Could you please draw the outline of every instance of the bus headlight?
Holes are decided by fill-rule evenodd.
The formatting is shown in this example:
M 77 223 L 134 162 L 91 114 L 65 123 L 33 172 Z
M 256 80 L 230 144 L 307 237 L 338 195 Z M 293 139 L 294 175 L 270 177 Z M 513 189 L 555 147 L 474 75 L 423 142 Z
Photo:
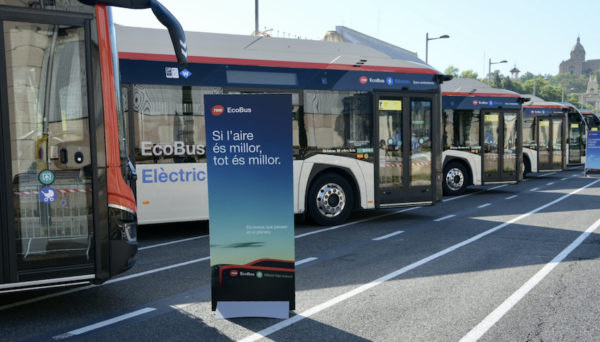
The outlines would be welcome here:
M 109 234 L 111 240 L 123 240 L 129 242 L 137 242 L 137 215 L 129 211 L 111 207 L 109 207 Z

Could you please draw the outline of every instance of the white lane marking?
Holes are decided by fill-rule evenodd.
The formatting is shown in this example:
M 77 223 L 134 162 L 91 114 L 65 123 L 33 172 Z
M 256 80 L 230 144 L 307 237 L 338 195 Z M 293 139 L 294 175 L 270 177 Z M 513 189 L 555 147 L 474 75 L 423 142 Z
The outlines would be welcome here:
M 599 179 L 587 185 L 548 203 L 488 230 L 427 257 L 368 283 L 313 307 L 297 315 L 261 330 L 239 341 L 247 342 L 255 341 L 283 329 L 352 297 L 394 278 L 436 259 L 483 238 L 518 221 L 555 204 L 599 182 Z
M 547 264 L 524 284 L 475 327 L 464 336 L 460 341 L 463 342 L 477 341 L 481 337 L 521 300 L 559 264 L 592 233 L 600 226 L 600 218 L 567 247 L 556 256 L 552 261 Z
M 569 178 L 566 177 L 564 178 L 562 178 L 561 181 L 567 180 Z
M 551 173 L 547 173 L 540 175 L 539 175 L 535 178 L 540 178 L 550 175 L 558 173 L 556 172 L 549 172 Z
M 550 182 L 545 185 L 550 186 L 556 183 L 554 183 L 554 182 Z
M 570 177 L 572 178 L 580 176 L 577 174 L 575 174 Z
M 296 235 L 295 237 L 296 239 L 324 232 L 339 229 L 348 226 L 373 220 L 384 217 L 389 216 L 408 211 L 417 209 L 420 207 L 413 207 L 405 209 L 399 210 L 393 212 L 364 219 L 355 221 L 340 225 L 322 229 L 302 234 Z
M 462 198 L 473 195 L 479 193 L 488 191 L 493 190 L 507 186 L 509 185 L 507 184 L 502 184 L 504 185 L 500 185 L 487 189 L 485 189 L 471 193 L 459 196 L 447 198 L 442 200 L 442 202 L 446 202 Z
M 438 222 L 451 218 L 457 216 L 453 214 L 452 215 L 448 215 L 437 219 L 433 220 L 434 222 Z
M 378 237 L 371 239 L 374 241 L 378 241 L 386 239 L 392 237 L 396 235 L 398 235 L 404 232 L 405 231 L 397 231 L 392 233 Z
M 0 306 L 0 311 L 7 309 L 48 299 L 85 290 L 106 285 L 123 281 L 159 272 L 192 264 L 210 259 L 210 257 L 205 257 L 196 259 L 155 269 L 126 276 L 111 279 L 99 285 L 90 285 L 76 288 L 47 295 L 26 300 L 2 306 Z
M 299 265 L 313 261 L 319 259 L 315 257 L 309 257 L 295 262 L 295 266 L 299 266 Z
M 167 242 L 148 246 L 138 248 L 138 250 L 145 250 L 153 248 L 161 247 L 174 244 L 181 243 L 203 238 L 210 236 L 208 235 L 203 235 L 201 236 L 193 237 L 184 239 Z
M 479 208 L 482 209 L 480 208 L 484 208 L 491 205 L 491 203 L 487 203 L 483 204 L 477 207 Z
M 536 188 L 533 188 L 529 191 L 533 192 L 539 190 L 539 187 L 534 187 Z
M 67 338 L 79 335 L 101 328 L 132 318 L 138 316 L 157 310 L 154 308 L 148 307 L 126 314 L 103 321 L 90 325 L 74 330 L 68 332 L 64 334 L 58 335 L 53 337 L 54 340 L 66 339 Z
M 504 198 L 507 200 L 513 199 L 519 196 L 517 195 L 513 195 L 508 197 Z

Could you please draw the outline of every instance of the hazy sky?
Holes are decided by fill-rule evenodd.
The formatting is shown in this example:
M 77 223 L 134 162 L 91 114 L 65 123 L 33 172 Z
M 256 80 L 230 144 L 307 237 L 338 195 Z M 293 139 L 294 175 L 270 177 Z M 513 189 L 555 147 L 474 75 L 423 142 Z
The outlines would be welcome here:
M 442 71 L 451 64 L 462 71 L 470 69 L 482 76 L 487 74 L 489 57 L 494 62 L 506 59 L 509 63 L 492 65 L 492 69 L 507 75 L 514 64 L 523 72 L 529 71 L 535 74 L 557 74 L 559 63 L 567 58 L 579 35 L 586 52 L 586 59 L 600 59 L 600 0 L 505 0 L 499 1 L 477 0 L 340 0 L 336 1 L 320 0 L 291 1 L 287 0 L 259 0 L 259 30 L 272 29 L 271 36 L 301 37 L 308 39 L 321 39 L 327 31 L 334 30 L 336 25 L 342 25 L 417 53 L 421 59 L 425 60 L 425 36 L 428 31 L 431 38 L 448 33 L 451 38 L 429 41 L 429 64 Z M 254 0 L 160 0 L 180 21 L 186 31 L 197 31 L 242 34 L 252 34 L 255 25 Z M 162 27 L 149 10 L 132 10 L 114 9 L 115 22 L 123 25 L 149 27 Z

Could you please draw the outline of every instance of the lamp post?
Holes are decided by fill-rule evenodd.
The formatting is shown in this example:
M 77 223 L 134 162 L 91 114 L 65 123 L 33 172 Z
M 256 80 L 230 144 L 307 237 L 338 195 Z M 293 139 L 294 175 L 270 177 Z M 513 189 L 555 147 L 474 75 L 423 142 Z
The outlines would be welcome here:
M 561 90 L 561 102 L 565 102 L 565 88 L 563 85 L 561 88 L 562 92 Z M 567 94 L 568 97 L 568 94 L 572 91 L 576 89 L 574 88 L 570 88 L 568 93 Z
M 428 64 L 428 43 L 430 40 L 443 39 L 451 37 L 448 35 L 442 35 L 438 37 L 430 38 L 429 39 L 428 31 L 426 34 L 426 64 Z
M 488 85 L 492 86 L 491 85 L 491 65 L 496 64 L 507 63 L 507 60 L 503 60 L 498 62 L 492 62 L 490 57 L 489 61 L 488 72 Z

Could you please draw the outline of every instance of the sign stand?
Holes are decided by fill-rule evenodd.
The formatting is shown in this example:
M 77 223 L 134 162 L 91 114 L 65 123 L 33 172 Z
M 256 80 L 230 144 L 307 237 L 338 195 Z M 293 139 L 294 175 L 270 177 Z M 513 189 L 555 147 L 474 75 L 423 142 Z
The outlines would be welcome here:
M 289 318 L 289 310 L 295 309 L 295 275 L 292 124 L 292 103 L 290 94 L 255 94 L 251 95 L 204 95 L 207 145 L 207 174 L 209 199 L 212 308 L 217 318 L 256 317 Z

